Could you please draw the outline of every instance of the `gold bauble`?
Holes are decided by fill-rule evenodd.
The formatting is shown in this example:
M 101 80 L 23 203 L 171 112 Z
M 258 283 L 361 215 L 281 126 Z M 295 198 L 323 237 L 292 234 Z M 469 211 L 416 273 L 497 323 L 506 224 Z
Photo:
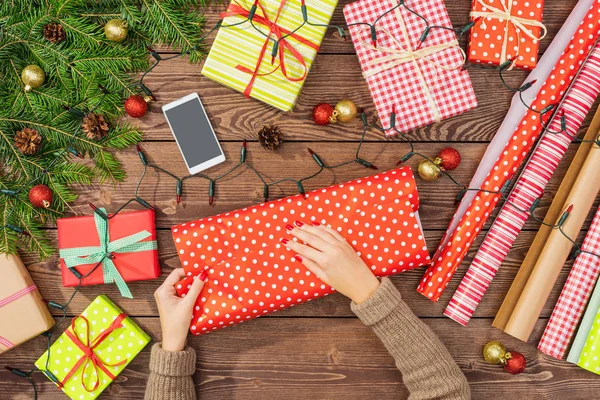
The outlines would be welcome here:
M 501 343 L 497 341 L 491 341 L 484 346 L 483 353 L 484 359 L 488 362 L 492 364 L 504 364 L 506 361 L 506 357 L 507 355 L 505 346 Z
M 31 64 L 25 67 L 22 71 L 21 78 L 25 86 L 24 90 L 28 92 L 35 88 L 40 87 L 45 81 L 45 74 L 42 68 L 36 65 Z
M 336 122 L 345 123 L 352 121 L 358 114 L 358 110 L 356 104 L 352 101 L 348 99 L 344 99 L 337 103 L 330 121 L 334 123 Z
M 106 23 L 105 28 L 104 26 L 105 35 L 107 39 L 113 42 L 121 42 L 125 40 L 128 34 L 128 26 L 126 20 L 116 19 L 112 19 Z
M 428 181 L 434 181 L 440 178 L 441 174 L 441 170 L 439 166 L 435 163 L 427 159 L 423 159 L 418 165 L 418 171 L 419 175 L 423 180 Z

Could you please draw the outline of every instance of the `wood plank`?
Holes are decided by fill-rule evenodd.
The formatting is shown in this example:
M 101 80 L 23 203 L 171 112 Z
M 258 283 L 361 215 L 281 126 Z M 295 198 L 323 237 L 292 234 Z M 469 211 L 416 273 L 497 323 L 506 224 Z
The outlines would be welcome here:
M 362 399 L 366 398 L 387 399 L 407 398 L 407 392 L 389 354 L 368 327 L 363 326 L 357 319 L 294 319 L 270 318 L 233 327 L 228 330 L 190 339 L 188 343 L 198 351 L 197 369 L 194 378 L 200 400 L 223 399 L 255 400 L 268 398 L 279 399 Z M 476 320 L 466 329 L 447 320 L 428 319 L 424 320 L 442 340 L 469 380 L 474 399 L 491 399 L 521 397 L 525 392 L 530 399 L 589 399 L 600 390 L 600 381 L 597 376 L 566 362 L 557 361 L 538 352 L 533 345 L 538 341 L 546 321 L 538 321 L 529 346 L 491 327 L 491 319 Z M 133 361 L 100 398 L 123 399 L 142 399 L 147 379 L 150 347 L 148 347 Z M 529 365 L 526 372 L 516 377 L 510 376 L 499 367 L 487 364 L 482 358 L 481 350 L 488 340 L 500 340 L 510 349 L 524 353 Z M 3 364 L 24 367 L 32 362 L 43 350 L 43 340 L 38 338 L 1 356 Z M 2 369 L 0 375 L 4 396 L 16 399 L 30 398 L 31 390 L 26 381 Z M 46 378 L 36 374 L 36 380 L 41 399 L 63 399 L 64 395 Z M 137 318 L 141 327 L 155 338 L 161 336 L 158 318 Z
M 149 169 L 139 194 L 157 208 L 157 227 L 169 228 L 173 225 L 246 207 L 263 201 L 263 185 L 250 171 L 240 170 L 231 176 L 217 185 L 215 207 L 208 206 L 208 182 L 202 179 L 192 179 L 185 182 L 183 202 L 173 214 L 172 203 L 175 198 L 175 181 L 164 174 L 157 175 L 156 171 Z M 249 144 L 249 162 L 262 172 L 269 183 L 287 176 L 298 179 L 317 171 L 316 165 L 306 150 L 308 145 L 318 151 L 324 161 L 331 165 L 352 159 L 356 150 L 356 143 L 340 143 L 334 146 L 327 143 L 285 143 L 278 152 L 265 151 L 257 144 Z M 430 230 L 445 229 L 455 211 L 454 203 L 460 188 L 445 178 L 433 183 L 429 183 L 417 178 L 421 201 L 420 215 L 425 229 Z M 112 205 L 101 202 L 101 189 L 97 186 L 83 186 L 77 189 L 80 196 L 73 207 L 82 214 L 90 213 L 87 203 L 92 202 L 99 206 L 106 206 L 109 211 L 113 211 L 132 197 L 143 167 L 134 148 L 117 153 L 129 175 L 128 180 L 115 188 L 106 187 L 112 194 Z M 174 142 L 157 143 L 143 143 L 144 150 L 151 161 L 179 176 L 184 176 L 188 173 L 180 153 Z M 383 170 L 393 168 L 402 155 L 408 151 L 407 145 L 399 142 L 364 143 L 360 156 L 372 162 Z M 306 191 L 321 188 L 370 175 L 375 172 L 358 165 L 351 165 L 331 171 L 327 171 L 305 183 Z M 461 166 L 451 174 L 462 184 L 468 185 L 486 148 L 486 144 L 464 144 L 458 146 L 464 160 Z M 577 146 L 573 145 L 554 178 L 546 189 L 546 194 L 535 215 L 544 215 Z M 226 171 L 239 161 L 240 143 L 225 143 L 224 148 L 228 161 L 208 171 L 209 175 L 214 177 Z M 298 189 L 292 182 L 272 188 L 270 193 L 273 199 L 296 194 Z M 433 156 L 451 143 L 422 143 L 415 147 L 416 151 Z M 406 163 L 415 169 L 420 159 L 415 157 Z M 526 225 L 526 229 L 537 229 L 539 224 L 532 220 Z
M 177 59 L 160 64 L 146 79 L 145 83 L 155 94 L 157 102 L 151 104 L 148 114 L 139 120 L 130 120 L 144 131 L 146 140 L 174 140 L 161 110 L 161 106 L 193 92 L 199 93 L 220 141 L 243 140 L 256 140 L 256 134 L 263 125 L 273 123 L 279 125 L 286 134 L 288 140 L 358 141 L 362 132 L 362 123 L 358 120 L 348 124 L 319 127 L 311 121 L 312 109 L 319 102 L 335 103 L 343 98 L 352 98 L 359 107 L 364 107 L 371 123 L 378 123 L 377 114 L 355 55 L 319 56 L 302 91 L 294 111 L 285 113 L 254 99 L 245 99 L 243 95 L 201 76 L 199 66 L 189 65 L 186 60 Z M 501 83 L 496 71 L 472 67 L 470 74 L 479 103 L 478 107 L 464 114 L 409 132 L 409 137 L 416 141 L 432 141 L 475 142 L 490 141 L 497 131 L 505 116 L 505 110 L 509 108 L 512 95 Z M 514 70 L 506 74 L 507 83 L 516 88 L 522 84 L 527 75 L 525 71 Z M 368 140 L 386 140 L 380 131 L 370 130 L 367 136 Z M 590 120 L 586 120 L 582 130 L 587 128 Z
M 101 294 L 105 294 L 113 299 L 117 299 L 130 315 L 148 317 L 158 314 L 152 294 L 173 269 L 181 267 L 170 233 L 166 230 L 158 231 L 159 254 L 162 271 L 161 277 L 155 281 L 134 282 L 129 285 L 136 299 L 130 300 L 121 298 L 114 285 L 106 285 L 85 287 L 75 297 L 67 311 L 69 315 L 76 315 L 82 312 L 92 299 Z M 473 249 L 450 283 L 442 299 L 435 304 L 415 291 L 425 269 L 421 268 L 392 277 L 393 282 L 400 290 L 404 298 L 416 314 L 422 317 L 441 317 L 446 306 L 475 254 Z M 527 231 L 520 235 L 477 311 L 475 317 L 494 317 L 521 263 L 536 232 Z M 37 262 L 32 255 L 23 255 L 23 259 L 44 298 L 65 304 L 75 288 L 62 288 L 61 272 L 57 267 L 58 259 L 57 255 L 45 262 Z M 348 299 L 338 293 L 265 317 L 349 317 L 354 316 L 350 309 Z M 542 313 L 542 317 L 549 317 L 567 277 L 571 265 L 563 269 L 548 301 Z M 426 231 L 425 238 L 432 252 L 441 239 L 443 231 Z M 55 316 L 61 315 L 57 310 L 53 310 Z M 475 242 L 478 248 L 481 237 Z

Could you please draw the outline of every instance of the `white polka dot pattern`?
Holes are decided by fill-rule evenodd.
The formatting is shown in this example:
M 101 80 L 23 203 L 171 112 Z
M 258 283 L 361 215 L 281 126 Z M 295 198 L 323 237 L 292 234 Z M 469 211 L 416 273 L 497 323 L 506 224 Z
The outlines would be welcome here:
M 115 330 L 94 348 L 94 354 L 107 365 L 119 363 L 125 361 L 123 365 L 106 367 L 112 375 L 118 376 L 145 346 L 151 341 L 151 337 L 144 332 L 134 321 L 127 317 L 122 322 L 123 327 Z M 80 314 L 88 319 L 89 325 L 82 319 L 77 319 L 74 332 L 71 326 L 67 329 L 73 332 L 85 344 L 86 330 L 89 326 L 90 343 L 94 341 L 101 333 L 105 331 L 122 312 L 107 296 L 100 295 Z M 99 367 L 97 376 L 99 384 L 97 388 L 90 392 L 83 388 L 82 378 L 88 388 L 93 388 L 96 377 L 92 367 L 84 368 L 85 362 L 68 381 L 63 383 L 62 391 L 73 400 L 94 399 L 100 395 L 112 381 Z M 84 355 L 83 351 L 64 333 L 50 347 L 50 362 L 47 369 L 62 382 L 73 367 Z M 41 370 L 46 370 L 47 351 L 35 362 L 35 366 Z
M 531 69 L 537 65 L 539 46 L 539 41 L 522 32 L 520 28 L 514 24 L 501 19 L 487 17 L 478 19 L 475 25 L 470 32 L 470 39 L 468 47 L 468 62 L 499 66 L 501 62 L 502 50 L 506 40 L 506 59 L 514 62 L 514 66 L 523 69 Z M 484 4 L 487 4 L 494 8 L 504 10 L 503 2 L 512 2 L 510 15 L 529 20 L 542 21 L 544 4 L 544 0 L 482 0 Z M 479 0 L 473 0 L 472 12 L 483 12 L 490 11 Z M 531 32 L 534 37 L 539 38 L 543 29 L 539 27 L 523 24 Z M 472 16 L 472 21 L 476 20 Z
M 172 232 L 181 263 L 188 276 L 176 285 L 177 294 L 184 296 L 187 292 L 193 276 L 199 275 L 205 269 L 208 273 L 208 281 L 197 301 L 190 331 L 195 334 L 205 333 L 330 294 L 333 290 L 308 271 L 278 239 L 288 236 L 285 227 L 297 220 L 309 223 L 313 221 L 338 229 L 377 276 L 387 276 L 428 264 L 429 257 L 418 217 L 419 198 L 413 174 L 408 166 L 392 171 L 307 193 L 204 219 L 173 227 Z
M 579 366 L 593 373 L 600 375 L 600 310 L 599 310 L 589 333 L 578 362 Z
M 433 65 L 454 66 L 463 64 L 463 55 L 459 49 L 451 48 L 431 55 L 424 59 L 418 60 L 419 69 L 411 62 L 402 64 L 378 74 L 367 77 L 366 80 L 382 125 L 389 128 L 392 111 L 397 113 L 396 126 L 400 132 L 407 132 L 413 129 L 431 124 L 436 121 L 436 114 L 425 91 L 420 74 L 424 77 L 441 119 L 446 119 L 460 114 L 477 106 L 477 100 L 467 71 L 460 69 L 446 70 Z M 344 7 L 345 20 L 349 24 L 363 22 L 371 23 L 398 4 L 397 0 L 360 0 Z M 349 28 L 357 55 L 364 73 L 373 68 L 368 66 L 372 61 L 382 57 L 381 53 L 366 47 L 361 43 L 371 43 L 370 29 L 362 25 L 356 25 Z M 444 2 L 440 0 L 410 2 L 410 7 L 428 20 L 431 25 L 452 26 Z M 426 27 L 424 21 L 401 6 L 400 13 L 407 27 L 412 50 L 417 49 L 420 37 Z M 391 33 L 405 46 L 396 13 L 387 13 L 377 24 L 377 28 Z M 447 30 L 433 29 L 424 44 L 431 46 L 449 43 L 456 39 L 454 33 Z M 398 45 L 388 35 L 378 34 L 377 47 L 398 49 Z M 395 135 L 396 131 L 388 130 L 386 135 Z
M 529 110 L 522 119 L 514 134 L 507 143 L 502 154 L 491 169 L 481 188 L 485 192 L 480 192 L 472 201 L 453 232 L 443 238 L 431 265 L 416 290 L 433 301 L 438 301 L 443 292 L 500 199 L 500 195 L 489 193 L 500 191 L 507 182 L 514 176 L 536 142 L 542 128 L 539 113 Z M 595 0 L 593 5 L 541 88 L 531 106 L 532 110 L 541 110 L 550 105 L 561 101 L 594 45 L 600 33 L 600 0 Z

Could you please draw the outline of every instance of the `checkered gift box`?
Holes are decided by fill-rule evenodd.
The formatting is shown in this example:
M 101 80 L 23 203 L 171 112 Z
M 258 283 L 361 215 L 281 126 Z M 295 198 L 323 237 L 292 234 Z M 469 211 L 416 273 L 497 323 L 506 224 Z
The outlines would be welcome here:
M 405 7 L 398 7 L 381 18 L 375 25 L 377 41 L 373 42 L 370 27 L 361 23 L 373 23 L 384 14 L 398 5 L 397 0 L 360 0 L 345 7 L 344 12 L 361 66 L 383 127 L 388 129 L 391 125 L 391 115 L 394 110 L 397 116 L 396 127 L 399 132 L 406 132 L 462 113 L 477 106 L 477 101 L 467 71 L 462 69 L 466 57 L 453 32 L 442 29 L 433 29 L 421 44 L 420 38 L 426 28 L 425 22 Z M 431 25 L 452 26 L 443 0 L 416 1 L 410 4 L 411 9 L 426 18 Z M 393 135 L 398 132 L 387 130 L 386 135 Z
M 600 273 L 600 258 L 593 254 L 600 254 L 600 208 L 599 208 L 582 246 L 583 252 L 579 254 L 572 268 L 538 346 L 539 351 L 558 359 L 564 358 L 567 349 L 575 332 L 594 287 Z

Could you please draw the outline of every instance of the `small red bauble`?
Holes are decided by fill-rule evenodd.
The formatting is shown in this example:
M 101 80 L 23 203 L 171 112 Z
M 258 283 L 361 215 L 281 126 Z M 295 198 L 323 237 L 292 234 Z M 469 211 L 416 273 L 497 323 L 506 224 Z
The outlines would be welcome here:
M 51 204 L 53 198 L 53 194 L 50 188 L 44 184 L 40 184 L 33 187 L 30 191 L 28 196 L 30 203 L 34 206 L 38 208 L 49 208 Z
M 520 353 L 516 352 L 510 352 L 505 355 L 506 360 L 506 364 L 504 366 L 504 370 L 509 373 L 515 375 L 522 373 L 526 367 L 526 360 L 524 356 Z
M 461 156 L 459 152 L 453 148 L 449 147 L 444 149 L 439 153 L 438 157 L 442 160 L 441 165 L 445 170 L 452 170 L 457 169 L 461 162 Z
M 325 103 L 321 103 L 316 106 L 313 110 L 312 118 L 315 123 L 319 125 L 325 126 L 331 123 L 331 118 L 334 113 L 334 108 L 329 104 Z
M 140 118 L 144 116 L 148 109 L 148 104 L 149 100 L 139 95 L 132 95 L 125 101 L 124 106 L 125 112 L 130 116 L 134 118 Z

